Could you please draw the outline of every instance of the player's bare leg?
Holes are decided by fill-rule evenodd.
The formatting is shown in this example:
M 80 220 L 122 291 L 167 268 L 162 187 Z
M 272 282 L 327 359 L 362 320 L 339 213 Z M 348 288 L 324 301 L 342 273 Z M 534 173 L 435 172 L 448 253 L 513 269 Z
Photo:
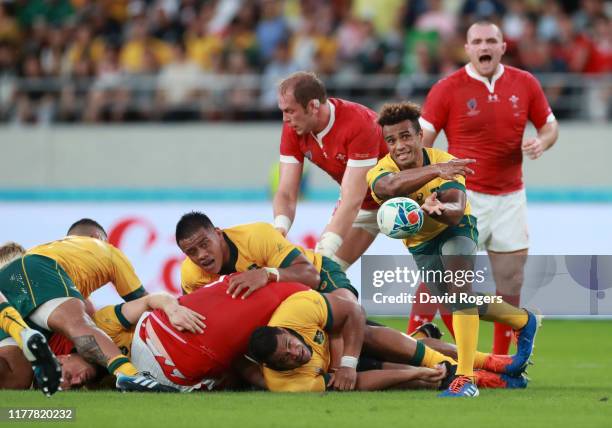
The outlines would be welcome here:
M 428 347 L 411 337 L 394 329 L 386 327 L 373 326 L 367 325 L 365 331 L 363 349 L 364 352 L 383 361 L 421 366 L 433 367 L 443 361 L 447 361 L 454 364 L 454 360 Z
M 524 279 L 524 267 L 526 263 L 528 254 L 528 249 L 524 249 L 513 252 L 503 252 L 488 251 L 490 261 L 493 275 L 496 285 L 496 294 L 500 296 L 508 303 L 514 306 L 518 306 L 520 301 L 520 294 Z M 495 323 L 495 337 L 493 353 L 498 354 L 507 354 L 511 340 L 512 329 L 500 323 Z
M 376 236 L 368 231 L 361 227 L 351 227 L 343 243 L 335 254 L 334 260 L 339 263 L 341 267 L 345 270 L 351 265 L 367 250 L 374 240 Z

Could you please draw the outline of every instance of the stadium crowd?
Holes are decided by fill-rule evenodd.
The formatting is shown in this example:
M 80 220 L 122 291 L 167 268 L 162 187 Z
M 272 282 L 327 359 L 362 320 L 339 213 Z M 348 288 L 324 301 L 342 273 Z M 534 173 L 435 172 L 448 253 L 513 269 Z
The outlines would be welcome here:
M 503 61 L 534 73 L 582 73 L 594 81 L 593 76 L 612 73 L 612 8 L 602 0 L 471 0 L 455 1 L 433 0 L 149 0 L 5 0 L 0 3 L 0 120 L 21 123 L 65 121 L 186 120 L 239 120 L 278 117 L 275 83 L 282 77 L 297 70 L 312 70 L 337 82 L 353 82 L 350 96 L 359 96 L 359 88 L 376 76 L 390 77 L 392 83 L 378 97 L 423 97 L 437 76 L 449 74 L 467 61 L 463 49 L 465 30 L 475 19 L 487 18 L 499 22 L 509 46 Z M 610 110 L 610 87 L 606 80 L 581 94 L 591 118 L 605 119 Z M 560 95 L 579 92 L 566 76 L 544 82 L 546 93 L 558 117 L 565 117 Z M 342 95 L 338 85 L 330 84 L 330 94 Z M 400 75 L 412 79 L 408 86 L 398 84 Z

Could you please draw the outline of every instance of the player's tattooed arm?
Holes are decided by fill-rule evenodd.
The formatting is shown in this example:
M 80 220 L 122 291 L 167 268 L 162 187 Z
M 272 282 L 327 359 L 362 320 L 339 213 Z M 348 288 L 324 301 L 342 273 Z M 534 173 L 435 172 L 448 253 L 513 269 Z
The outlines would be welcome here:
M 93 363 L 98 364 L 104 367 L 107 365 L 108 359 L 104 354 L 96 339 L 93 335 L 86 335 L 73 338 L 73 342 L 77 350 L 78 354 L 82 356 L 86 361 Z

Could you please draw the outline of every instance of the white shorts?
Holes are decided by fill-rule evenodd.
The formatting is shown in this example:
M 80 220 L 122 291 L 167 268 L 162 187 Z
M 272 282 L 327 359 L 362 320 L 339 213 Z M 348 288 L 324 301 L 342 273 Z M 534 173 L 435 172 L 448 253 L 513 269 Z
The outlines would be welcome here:
M 496 252 L 512 252 L 529 248 L 529 243 L 527 221 L 526 194 L 524 189 L 515 192 L 502 195 L 489 195 L 468 190 L 467 194 L 472 210 L 472 214 L 476 217 L 479 235 L 479 249 L 484 249 Z
M 360 209 L 351 227 L 357 228 L 361 228 L 365 230 L 371 234 L 375 236 L 379 233 L 379 229 L 377 221 L 377 210 L 368 210 Z
M 74 297 L 62 297 L 58 298 L 55 298 L 46 302 L 37 308 L 29 315 L 28 319 L 32 322 L 38 326 L 47 330 L 51 330 L 48 326 L 48 319 L 54 310 L 59 306 L 65 302 L 71 299 L 77 299 Z

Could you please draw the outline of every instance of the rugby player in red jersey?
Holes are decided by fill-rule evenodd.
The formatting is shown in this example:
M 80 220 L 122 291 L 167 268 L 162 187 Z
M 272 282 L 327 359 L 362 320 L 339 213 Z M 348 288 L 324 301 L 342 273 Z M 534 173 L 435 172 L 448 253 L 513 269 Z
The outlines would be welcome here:
M 289 230 L 295 216 L 304 159 L 307 158 L 331 176 L 341 187 L 340 201 L 327 226 L 321 235 L 316 247 L 317 252 L 334 260 L 345 270 L 363 254 L 377 235 L 376 211 L 378 207 L 367 190 L 366 173 L 382 157 L 388 153 L 380 128 L 376 123 L 376 113 L 363 105 L 336 98 L 328 98 L 324 84 L 313 72 L 297 72 L 288 77 L 279 84 L 278 103 L 283 115 L 283 125 L 280 149 L 280 179 L 277 193 L 274 198 L 274 224 L 285 236 Z
M 472 167 L 475 173 L 467 181 L 468 196 L 478 223 L 479 246 L 488 251 L 497 291 L 508 303 L 518 306 L 529 244 L 526 213 L 526 198 L 522 174 L 523 155 L 536 160 L 557 141 L 558 125 L 539 83 L 530 73 L 499 63 L 507 47 L 500 29 L 491 22 L 481 21 L 474 24 L 468 29 L 465 49 L 470 61 L 466 66 L 436 83 L 427 96 L 420 123 L 424 133 L 423 143 L 425 147 L 431 147 L 438 133 L 444 129 L 448 142 L 448 152 L 456 157 L 476 159 Z M 504 354 L 508 352 L 512 330 L 496 322 L 493 354 Z M 429 318 L 419 313 L 420 308 L 416 307 L 411 314 L 409 330 L 416 328 L 421 320 Z M 536 137 L 523 138 L 528 119 L 536 127 Z

